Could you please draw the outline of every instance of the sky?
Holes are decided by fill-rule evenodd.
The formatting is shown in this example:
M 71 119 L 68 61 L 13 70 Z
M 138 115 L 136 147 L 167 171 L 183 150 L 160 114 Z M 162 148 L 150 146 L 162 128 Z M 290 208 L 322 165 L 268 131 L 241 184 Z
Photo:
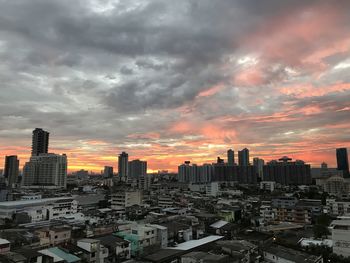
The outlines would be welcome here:
M 350 1 L 294 0 L 199 0 L 155 1 L 77 0 L 0 0 L 0 167 L 4 166 L 4 155 L 18 154 L 21 168 L 30 157 L 31 131 L 37 127 L 50 131 L 50 152 L 68 154 L 69 171 L 81 169 L 99 171 L 106 165 L 117 166 L 117 155 L 122 151 L 127 151 L 131 159 L 147 159 L 149 171 L 164 169 L 175 170 L 186 159 L 198 164 L 215 162 L 217 156 L 225 157 L 227 149 L 239 150 L 245 147 L 250 149 L 251 157 L 260 157 L 267 161 L 286 155 L 318 166 L 324 161 L 335 167 L 335 147 L 350 147 Z

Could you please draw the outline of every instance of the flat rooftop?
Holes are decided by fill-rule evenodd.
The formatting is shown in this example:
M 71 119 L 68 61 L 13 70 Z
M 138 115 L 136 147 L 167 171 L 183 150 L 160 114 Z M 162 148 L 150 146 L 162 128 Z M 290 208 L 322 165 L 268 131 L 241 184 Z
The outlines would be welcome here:
M 38 205 L 46 203 L 61 201 L 65 200 L 69 201 L 74 199 L 71 197 L 58 197 L 54 198 L 47 198 L 41 199 L 27 200 L 9 201 L 4 202 L 0 202 L 0 208 L 4 208 L 6 209 L 14 207 L 23 207 L 27 206 Z
M 166 249 L 184 250 L 190 250 L 194 248 L 199 247 L 206 244 L 213 242 L 214 242 L 223 238 L 223 236 L 213 235 L 200 239 L 196 240 L 192 240 L 182 243 L 179 244 L 175 247 L 169 247 Z

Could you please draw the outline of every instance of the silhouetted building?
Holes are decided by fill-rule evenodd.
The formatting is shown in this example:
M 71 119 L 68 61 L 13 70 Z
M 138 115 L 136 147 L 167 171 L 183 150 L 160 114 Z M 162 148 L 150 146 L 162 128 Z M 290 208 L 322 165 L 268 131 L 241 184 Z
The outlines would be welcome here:
M 55 154 L 49 153 L 51 154 L 41 154 L 38 156 L 32 156 L 29 162 L 26 162 L 23 169 L 23 187 L 28 188 L 42 188 L 47 189 L 66 188 L 67 174 L 67 157 L 65 154 L 61 155 Z
M 12 155 L 14 156 L 7 156 L 6 155 L 5 160 L 4 177 L 7 179 L 8 185 L 11 188 L 17 183 L 19 171 L 19 161 L 17 157 L 18 156 Z
M 207 183 L 212 181 L 212 179 L 214 171 L 214 166 L 210 164 L 203 164 L 202 166 L 198 166 L 195 164 L 191 165 L 189 161 L 186 161 L 185 163 L 179 166 L 178 167 L 178 174 L 177 178 L 179 182 L 194 183 Z
M 235 164 L 235 160 L 234 151 L 231 149 L 230 148 L 227 152 L 227 164 L 231 166 Z
M 113 176 L 113 167 L 109 166 L 105 166 L 104 169 L 104 177 L 107 178 L 112 178 Z
M 129 178 L 138 178 L 146 176 L 147 172 L 147 163 L 146 161 L 142 161 L 138 159 L 137 159 L 129 162 L 128 163 L 128 172 Z
M 274 181 L 282 185 L 307 185 L 311 184 L 311 169 L 309 164 L 305 164 L 304 161 L 298 160 L 294 162 L 291 161 L 292 159 L 285 156 L 278 160 L 279 161 L 274 160 L 269 162 L 264 166 L 263 171 L 263 181 Z
M 214 170 L 213 174 L 212 181 L 219 182 L 236 182 L 242 184 L 256 184 L 257 182 L 257 173 L 255 167 L 250 165 L 240 166 L 230 166 L 214 165 Z
M 337 165 L 337 169 L 343 171 L 343 177 L 349 177 L 349 166 L 347 150 L 346 148 L 338 148 L 336 149 Z
M 244 150 L 238 151 L 238 160 L 239 166 L 245 166 L 249 165 L 249 150 L 246 148 L 242 149 Z
M 264 160 L 259 158 L 254 158 L 253 160 L 253 164 L 255 168 L 259 178 L 262 178 L 263 176 L 263 172 Z
M 32 156 L 37 156 L 40 154 L 44 153 L 48 153 L 49 137 L 49 132 L 45 131 L 44 130 L 40 128 L 36 128 L 33 132 L 32 137 Z
M 222 159 L 219 157 L 217 157 L 217 164 L 224 165 L 224 159 Z
M 125 181 L 127 180 L 128 172 L 128 154 L 125 152 L 123 152 L 119 155 L 118 160 L 118 173 L 119 177 L 123 179 Z

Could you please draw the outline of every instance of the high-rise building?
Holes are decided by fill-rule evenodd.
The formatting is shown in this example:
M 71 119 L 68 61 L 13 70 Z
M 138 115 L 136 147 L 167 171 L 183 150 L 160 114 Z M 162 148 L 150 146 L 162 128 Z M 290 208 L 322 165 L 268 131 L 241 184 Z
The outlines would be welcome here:
M 113 176 L 113 167 L 109 166 L 105 166 L 104 169 L 104 177 L 107 178 L 112 178 Z
M 128 154 L 126 152 L 123 152 L 119 155 L 118 160 L 118 176 L 124 180 L 126 181 L 128 174 Z
M 230 166 L 234 165 L 235 161 L 234 152 L 232 149 L 229 149 L 227 152 L 227 164 Z
M 19 161 L 17 157 L 18 156 L 12 155 L 14 156 L 6 156 L 5 158 L 5 162 L 4 177 L 7 179 L 8 185 L 11 188 L 17 183 L 19 171 Z
M 312 183 L 311 176 L 311 168 L 309 164 L 305 164 L 304 161 L 298 160 L 293 162 L 291 158 L 285 156 L 277 160 L 273 160 L 264 165 L 263 172 L 263 181 L 273 181 L 282 185 L 308 185 Z
M 127 162 L 129 163 L 128 164 L 128 178 L 136 179 L 146 176 L 147 172 L 147 163 L 146 161 L 142 161 L 138 159 Z
M 26 162 L 23 169 L 23 188 L 43 188 L 49 189 L 66 188 L 67 174 L 67 157 L 65 154 L 61 155 L 55 154 L 49 153 L 51 154 L 41 154 L 38 156 L 32 156 L 29 162 Z
M 237 165 L 232 166 L 226 165 L 225 166 L 219 165 L 214 165 L 214 169 L 212 179 L 211 181 L 218 182 L 234 182 L 242 184 L 256 184 L 257 182 L 257 174 L 254 166 L 250 165 L 243 166 Z
M 263 172 L 264 160 L 259 158 L 254 158 L 253 161 L 253 167 L 254 165 L 257 172 L 259 178 L 262 179 L 263 175 Z
M 32 137 L 32 156 L 37 156 L 40 154 L 44 153 L 48 153 L 49 137 L 49 132 L 45 131 L 44 130 L 40 128 L 36 128 L 33 132 Z
M 248 166 L 250 164 L 249 161 L 249 150 L 246 148 L 242 149 L 244 150 L 238 151 L 238 158 L 239 166 Z
M 343 177 L 347 177 L 346 178 L 350 177 L 349 172 L 349 163 L 348 159 L 347 148 L 338 148 L 336 149 L 337 165 L 337 169 L 343 171 Z

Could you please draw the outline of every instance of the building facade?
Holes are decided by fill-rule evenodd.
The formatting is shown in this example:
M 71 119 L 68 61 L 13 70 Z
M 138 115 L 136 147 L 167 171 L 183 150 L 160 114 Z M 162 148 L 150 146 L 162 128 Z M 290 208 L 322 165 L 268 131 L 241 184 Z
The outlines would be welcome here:
M 37 156 L 44 153 L 48 153 L 49 139 L 49 132 L 45 131 L 44 130 L 40 128 L 37 128 L 33 131 L 32 136 L 32 156 Z
M 311 169 L 309 164 L 305 164 L 303 161 L 299 160 L 292 162 L 290 158 L 286 157 L 282 157 L 279 161 L 274 160 L 264 165 L 263 172 L 264 175 L 263 178 L 264 181 L 274 181 L 282 185 L 309 185 L 312 183 L 311 176 Z
M 7 179 L 7 183 L 9 187 L 9 188 L 13 188 L 17 182 L 19 173 L 19 161 L 17 157 L 18 156 L 13 155 L 11 156 L 7 156 L 6 155 L 5 160 L 4 177 Z
M 53 189 L 66 188 L 67 180 L 67 157 L 65 154 L 61 155 L 55 154 L 39 154 L 41 155 L 31 157 L 29 162 L 26 162 L 23 169 L 23 181 L 22 188 L 34 188 Z
M 128 171 L 128 154 L 126 152 L 122 152 L 118 157 L 118 175 L 122 180 L 127 181 Z
M 347 177 L 346 178 L 350 177 L 349 172 L 349 164 L 348 157 L 347 148 L 337 148 L 336 151 L 337 165 L 337 169 L 343 172 L 343 177 Z

